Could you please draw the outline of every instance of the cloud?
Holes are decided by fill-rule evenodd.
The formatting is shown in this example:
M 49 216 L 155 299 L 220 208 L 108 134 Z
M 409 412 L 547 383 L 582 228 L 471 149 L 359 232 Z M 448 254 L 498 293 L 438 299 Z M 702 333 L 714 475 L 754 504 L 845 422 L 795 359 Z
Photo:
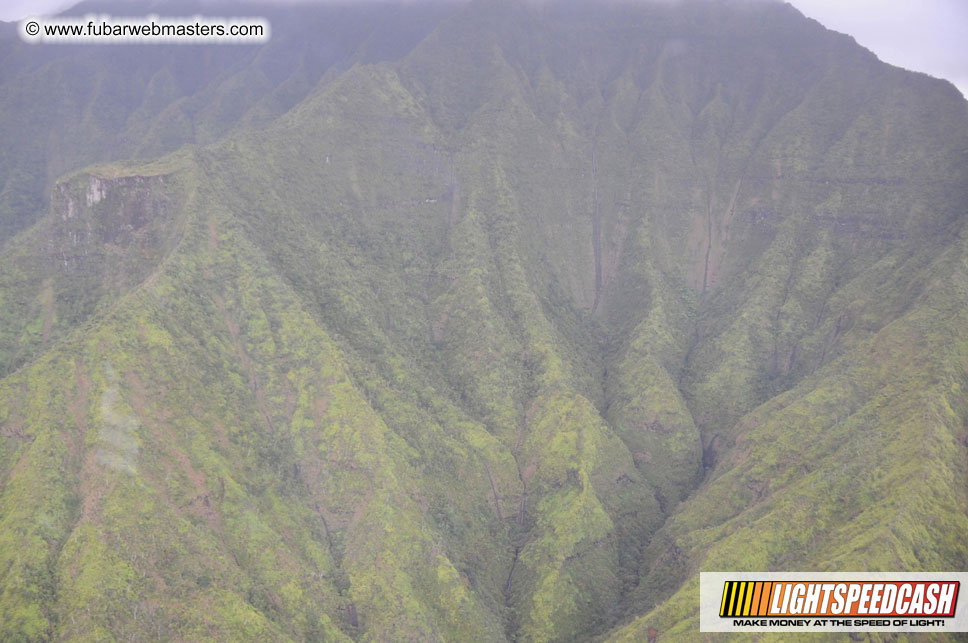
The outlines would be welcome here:
M 964 94 L 968 96 L 968 2 L 963 0 L 857 0 L 789 0 L 792 4 L 804 14 L 819 21 L 827 27 L 853 36 L 861 45 L 871 50 L 885 62 L 951 80 Z M 0 5 L 0 20 L 15 21 L 29 15 L 42 15 L 56 13 L 74 4 L 77 0 L 4 0 Z M 313 2 L 384 2 L 388 0 L 269 0 L 268 4 L 289 4 Z M 241 6 L 257 4 L 265 0 L 244 0 L 237 2 Z M 402 3 L 421 2 L 426 0 L 393 0 Z M 674 2 L 678 0 L 639 0 L 644 1 Z M 467 0 L 448 0 L 461 3 Z
M 34 16 L 53 15 L 75 4 L 78 0 L 5 0 L 0 6 L 0 21 L 13 22 L 28 16 Z
M 958 86 L 963 94 L 968 95 L 968 3 L 963 0 L 897 0 L 890 2 L 879 0 L 790 0 L 792 4 L 804 14 L 817 20 L 829 28 L 853 36 L 858 43 L 874 52 L 881 60 L 897 66 L 948 79 Z

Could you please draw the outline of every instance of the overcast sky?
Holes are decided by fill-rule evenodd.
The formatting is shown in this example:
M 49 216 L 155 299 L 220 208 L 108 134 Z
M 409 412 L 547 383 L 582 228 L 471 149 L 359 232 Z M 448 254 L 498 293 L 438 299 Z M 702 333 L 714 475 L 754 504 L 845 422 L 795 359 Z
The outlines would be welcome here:
M 790 0 L 801 12 L 834 30 L 849 34 L 884 61 L 905 68 L 921 71 L 950 80 L 968 97 L 968 0 Z M 0 0 L 0 20 L 13 21 L 29 15 L 40 15 L 53 12 L 75 3 L 70 0 Z
M 790 0 L 802 13 L 817 20 L 828 28 L 851 35 L 858 43 L 874 52 L 881 60 L 897 66 L 928 73 L 952 81 L 968 98 L 968 0 Z

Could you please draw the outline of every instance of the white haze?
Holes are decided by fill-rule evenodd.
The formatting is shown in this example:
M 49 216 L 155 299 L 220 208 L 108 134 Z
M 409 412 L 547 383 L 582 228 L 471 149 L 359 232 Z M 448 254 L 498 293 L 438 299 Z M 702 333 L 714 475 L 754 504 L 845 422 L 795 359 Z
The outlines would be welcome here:
M 851 35 L 859 44 L 872 51 L 882 60 L 893 65 L 947 79 L 957 86 L 963 95 L 968 96 L 968 0 L 791 0 L 791 4 L 830 29 Z
M 885 62 L 950 80 L 968 97 L 968 0 L 790 0 L 792 4 L 807 16 L 815 19 L 829 28 L 853 36 L 858 43 L 871 50 Z M 0 0 L 0 21 L 15 21 L 30 15 L 50 15 L 76 3 L 71 0 Z M 248 2 L 239 2 L 240 12 L 245 12 Z M 300 0 L 270 0 L 282 4 Z M 405 2 L 417 2 L 421 0 L 398 0 Z

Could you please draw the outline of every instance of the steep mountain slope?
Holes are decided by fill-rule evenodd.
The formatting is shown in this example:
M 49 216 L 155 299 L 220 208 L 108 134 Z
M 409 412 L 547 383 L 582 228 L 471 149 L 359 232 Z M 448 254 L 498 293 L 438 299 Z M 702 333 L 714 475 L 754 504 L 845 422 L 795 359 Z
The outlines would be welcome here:
M 527 5 L 478 0 L 449 13 L 400 58 L 337 71 L 279 118 L 149 163 L 96 166 L 65 177 L 53 188 L 50 213 L 1 251 L 0 404 L 0 626 L 8 639 L 115 638 L 316 640 L 646 640 L 651 627 L 667 638 L 695 639 L 699 569 L 965 569 L 968 408 L 968 263 L 966 257 L 968 107 L 950 84 L 883 66 L 868 52 L 780 4 Z
M 209 144 L 240 125 L 259 126 L 287 111 L 330 74 L 359 62 L 394 60 L 406 54 L 440 19 L 454 11 L 454 5 L 426 2 L 404 9 L 390 5 L 361 5 L 284 8 L 254 5 L 246 8 L 275 25 L 274 37 L 264 46 L 161 46 L 31 45 L 19 40 L 15 25 L 0 23 L 0 103 L 5 107 L 0 132 L 5 144 L 0 152 L 0 243 L 34 223 L 49 205 L 46 196 L 57 176 L 86 164 L 133 157 L 147 159 L 169 152 L 186 143 Z M 240 16 L 240 6 L 229 2 L 125 2 L 88 0 L 73 7 L 65 16 L 189 16 L 193 15 Z

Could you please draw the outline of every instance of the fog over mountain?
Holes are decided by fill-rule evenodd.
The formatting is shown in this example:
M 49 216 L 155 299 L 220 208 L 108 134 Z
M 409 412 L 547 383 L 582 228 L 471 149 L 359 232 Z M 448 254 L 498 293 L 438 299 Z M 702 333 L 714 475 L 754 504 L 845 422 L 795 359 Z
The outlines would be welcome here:
M 968 95 L 968 3 L 951 0 L 927 0 L 884 3 L 878 0 L 842 2 L 837 0 L 796 0 L 791 3 L 808 16 L 816 19 L 829 28 L 851 35 L 863 46 L 872 50 L 884 61 L 904 68 L 925 72 L 937 77 L 948 79 L 957 86 L 964 96 Z
M 0 640 L 517 641 L 696 641 L 699 571 L 949 571 L 968 568 L 968 104 L 951 83 L 888 65 L 846 35 L 828 30 L 789 5 L 771 2 L 591 3 L 473 0 L 469 3 L 248 5 L 272 21 L 273 39 L 260 47 L 28 45 L 12 29 L 0 33 L 0 572 Z M 92 3 L 75 10 L 117 14 L 133 4 Z
M 816 19 L 829 28 L 851 35 L 888 63 L 948 79 L 956 85 L 964 95 L 968 94 L 968 5 L 958 0 L 908 0 L 885 3 L 880 0 L 855 0 L 848 2 L 837 0 L 796 0 L 791 3 L 809 17 Z M 76 3 L 62 0 L 9 0 L 0 10 L 0 20 L 15 21 L 29 15 L 46 15 L 60 11 Z M 283 5 L 304 2 L 324 2 L 328 0 L 278 0 Z M 239 10 L 252 3 L 238 2 Z M 641 0 L 656 2 L 671 2 L 675 0 Z M 371 0 L 380 4 L 386 0 Z M 406 0 L 410 3 L 422 0 Z

